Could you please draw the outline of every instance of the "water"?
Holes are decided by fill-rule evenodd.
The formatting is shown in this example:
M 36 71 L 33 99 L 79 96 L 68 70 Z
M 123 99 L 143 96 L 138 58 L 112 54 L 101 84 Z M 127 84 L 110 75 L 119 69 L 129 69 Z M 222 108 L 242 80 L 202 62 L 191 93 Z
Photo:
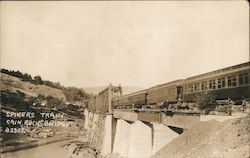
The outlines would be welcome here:
M 66 140 L 68 141 L 64 141 L 50 144 L 44 145 L 34 148 L 19 151 L 13 152 L 5 153 L 1 156 L 4 158 L 69 158 L 69 153 L 67 148 L 63 146 L 71 142 L 70 140 Z

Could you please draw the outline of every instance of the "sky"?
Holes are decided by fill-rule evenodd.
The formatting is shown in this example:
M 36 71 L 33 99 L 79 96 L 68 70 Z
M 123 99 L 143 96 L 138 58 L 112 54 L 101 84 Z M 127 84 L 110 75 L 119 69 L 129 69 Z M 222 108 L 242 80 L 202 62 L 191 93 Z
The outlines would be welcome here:
M 35 75 L 40 75 L 44 79 L 59 82 L 63 85 L 68 86 L 87 87 L 107 85 L 111 83 L 115 85 L 120 84 L 124 86 L 136 86 L 145 88 L 178 79 L 185 78 L 249 61 L 249 6 L 247 1 L 133 1 L 98 1 L 94 2 L 86 1 L 21 1 L 1 1 L 0 12 L 1 21 L 0 35 L 1 67 L 13 70 L 18 70 Z

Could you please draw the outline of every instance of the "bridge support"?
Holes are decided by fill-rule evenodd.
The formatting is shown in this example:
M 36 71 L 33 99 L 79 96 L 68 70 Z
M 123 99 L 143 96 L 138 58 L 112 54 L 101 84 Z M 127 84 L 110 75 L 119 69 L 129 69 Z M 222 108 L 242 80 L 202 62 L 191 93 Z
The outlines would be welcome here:
M 153 123 L 153 132 L 154 130 L 153 137 L 153 149 L 152 154 L 154 154 L 158 151 L 163 147 L 173 140 L 175 138 L 179 136 L 179 134 L 174 131 L 167 126 L 166 126 L 162 124 L 157 123 Z
M 151 156 L 152 152 L 152 132 L 151 128 L 147 125 L 140 121 L 135 121 L 135 123 L 131 124 L 129 140 L 128 157 L 131 158 L 147 158 Z
M 128 156 L 129 139 L 130 135 L 130 130 L 131 124 L 126 121 L 122 120 L 123 119 L 118 119 L 117 122 L 115 135 L 114 144 L 113 153 L 118 153 L 120 156 L 125 157 L 127 158 Z
M 145 123 L 139 120 L 132 122 L 126 121 L 122 119 L 118 119 L 114 118 L 111 114 L 99 114 L 85 111 L 85 126 L 87 130 L 88 142 L 89 140 L 91 146 L 101 153 L 100 154 L 104 156 L 111 153 L 118 153 L 121 157 L 130 158 L 146 158 L 150 157 L 175 138 L 180 135 L 167 126 L 163 124 L 159 123 Z
M 97 150 L 102 154 L 100 155 L 105 155 L 111 153 L 112 151 L 112 134 L 113 130 L 112 125 L 113 119 L 112 115 L 108 115 L 92 113 L 92 112 L 85 111 L 84 113 L 85 115 L 85 123 L 84 125 L 87 130 L 87 135 L 88 141 L 91 147 L 95 148 Z
M 104 118 L 105 120 L 103 134 L 103 142 L 102 147 L 101 154 L 104 155 L 108 154 L 112 152 L 112 115 L 108 115 Z

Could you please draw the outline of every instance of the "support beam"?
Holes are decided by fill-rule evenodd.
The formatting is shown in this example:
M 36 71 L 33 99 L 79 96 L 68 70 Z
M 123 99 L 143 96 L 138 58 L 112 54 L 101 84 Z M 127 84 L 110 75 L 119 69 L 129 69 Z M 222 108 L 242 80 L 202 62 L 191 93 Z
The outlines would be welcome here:
M 114 110 L 113 114 L 114 118 L 122 119 L 128 121 L 134 122 L 134 121 L 138 120 L 138 113 L 130 111 L 124 111 L 118 110 Z
M 200 122 L 200 116 L 182 115 L 176 115 L 170 116 L 164 115 L 163 114 L 162 123 L 166 125 L 171 126 L 187 129 Z

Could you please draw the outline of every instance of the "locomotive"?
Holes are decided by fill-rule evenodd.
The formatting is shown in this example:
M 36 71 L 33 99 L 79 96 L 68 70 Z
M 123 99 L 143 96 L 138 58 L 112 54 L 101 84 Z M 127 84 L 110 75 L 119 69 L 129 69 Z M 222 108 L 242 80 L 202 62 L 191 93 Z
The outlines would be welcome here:
M 177 80 L 159 85 L 144 90 L 129 94 L 118 97 L 112 98 L 112 108 L 117 109 L 143 108 L 141 107 L 150 108 L 168 108 L 169 104 L 170 105 L 186 102 L 184 103 L 197 102 L 197 96 L 204 94 L 210 94 L 213 96 L 213 100 L 217 101 L 224 100 L 230 100 L 236 102 L 240 100 L 249 101 L 250 95 L 250 80 L 249 82 L 250 74 L 250 62 L 246 62 L 241 64 L 229 67 L 214 71 L 191 77 L 184 79 Z

